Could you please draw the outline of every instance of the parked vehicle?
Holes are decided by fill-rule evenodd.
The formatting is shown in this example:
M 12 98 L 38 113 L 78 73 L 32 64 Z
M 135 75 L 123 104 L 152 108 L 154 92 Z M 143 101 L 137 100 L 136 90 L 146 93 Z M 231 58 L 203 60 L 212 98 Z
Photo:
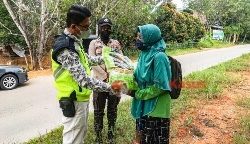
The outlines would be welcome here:
M 27 70 L 24 68 L 19 66 L 9 65 L 0 65 L 0 88 L 6 90 L 10 90 L 15 88 L 20 84 L 22 84 L 28 81 L 28 77 Z

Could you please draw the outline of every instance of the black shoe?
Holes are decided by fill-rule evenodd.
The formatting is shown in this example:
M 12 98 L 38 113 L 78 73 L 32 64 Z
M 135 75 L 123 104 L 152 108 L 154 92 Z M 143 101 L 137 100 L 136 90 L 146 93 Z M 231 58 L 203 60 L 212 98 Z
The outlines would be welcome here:
M 96 144 L 103 144 L 102 136 L 103 135 L 99 134 L 96 136 L 95 143 Z
M 103 144 L 103 143 L 102 139 L 97 138 L 96 137 L 95 144 Z
M 109 139 L 108 142 L 108 144 L 115 144 L 114 139 Z
M 115 142 L 114 135 L 112 130 L 111 130 L 109 131 L 108 132 L 108 144 L 115 144 Z

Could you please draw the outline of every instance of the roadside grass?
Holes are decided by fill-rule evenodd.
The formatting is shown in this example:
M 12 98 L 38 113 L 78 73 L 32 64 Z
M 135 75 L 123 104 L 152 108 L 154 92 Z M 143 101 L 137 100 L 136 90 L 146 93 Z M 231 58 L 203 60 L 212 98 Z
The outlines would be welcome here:
M 205 101 L 219 97 L 223 89 L 231 86 L 236 84 L 242 80 L 242 77 L 234 76 L 230 75 L 230 72 L 234 72 L 243 71 L 249 69 L 250 54 L 247 54 L 232 60 L 210 68 L 202 71 L 192 73 L 184 78 L 183 82 L 189 83 L 189 85 L 185 85 L 182 91 L 181 96 L 177 100 L 173 100 L 171 108 L 171 116 L 172 120 L 177 120 L 179 114 L 180 114 L 189 108 L 194 108 L 197 106 L 195 102 L 198 100 L 205 100 Z M 126 144 L 131 142 L 135 133 L 135 122 L 131 116 L 130 111 L 130 101 L 126 101 L 121 103 L 120 103 L 118 112 L 116 136 L 116 142 L 120 144 Z M 62 143 L 62 127 L 60 127 L 47 134 L 34 139 L 27 142 L 26 144 L 56 144 Z M 243 118 L 241 123 L 242 127 L 241 130 L 244 132 L 240 133 L 237 133 L 234 138 L 239 142 L 241 141 L 244 142 L 249 141 L 250 125 L 250 115 L 245 118 Z M 93 128 L 93 113 L 90 113 L 89 117 L 88 126 L 88 132 L 85 141 L 85 143 L 89 144 L 94 142 L 95 135 Z M 104 122 L 106 126 L 103 133 L 104 141 L 106 141 L 107 127 L 107 122 L 106 117 Z M 175 136 L 177 128 L 174 124 L 171 127 L 171 136 Z M 191 125 L 193 117 L 191 117 L 185 121 L 186 125 Z M 248 106 L 249 99 L 247 103 L 241 101 L 241 105 Z M 197 83 L 203 85 L 199 88 L 192 87 L 195 85 L 197 86 Z M 240 142 L 236 144 L 241 144 Z
M 130 143 L 133 138 L 135 131 L 135 124 L 133 119 L 130 114 L 130 101 L 124 101 L 119 105 L 118 116 L 116 126 L 116 142 L 120 144 L 126 144 Z M 62 132 L 63 128 L 61 127 L 56 129 L 55 129 L 45 135 L 39 137 L 26 142 L 26 144 L 61 144 L 62 142 Z M 89 114 L 88 123 L 88 130 L 87 135 L 85 141 L 86 144 L 90 144 L 94 143 L 95 137 L 93 122 L 94 122 L 93 116 L 93 112 Z M 108 119 L 104 118 L 104 122 L 103 137 L 104 142 L 107 142 L 107 120 Z
M 240 126 L 240 130 L 235 133 L 233 138 L 234 140 L 234 144 L 249 144 L 250 142 L 250 114 L 247 115 L 242 118 L 241 119 Z M 250 106 L 250 103 L 249 104 Z
M 213 48 L 218 48 L 230 46 L 233 44 L 226 42 L 217 40 L 213 40 L 213 39 L 209 37 L 205 37 L 203 38 L 197 43 L 197 47 L 204 48 L 210 48 L 215 47 Z
M 233 44 L 221 41 L 213 40 L 205 39 L 207 40 L 203 40 L 199 42 L 197 43 L 199 44 L 197 44 L 190 48 L 190 47 L 173 48 L 169 47 L 171 48 L 167 49 L 167 54 L 171 55 L 172 56 L 182 55 L 185 54 L 197 52 L 208 50 L 222 48 L 233 46 Z
M 242 107 L 247 111 L 249 112 L 245 115 L 243 115 L 240 121 L 239 128 L 239 130 L 235 132 L 233 139 L 234 137 L 234 143 L 237 144 L 246 144 L 250 143 L 250 98 L 242 98 L 237 101 L 237 105 L 241 106 Z
M 240 107 L 246 108 L 250 110 L 250 98 L 243 98 L 237 101 L 237 105 L 242 106 Z
M 236 59 L 229 64 L 230 63 L 226 63 L 224 66 L 227 72 L 228 71 L 231 72 L 229 71 L 235 72 L 242 71 L 246 71 L 248 70 L 249 72 L 250 65 L 250 61 L 249 63 L 250 57 L 250 55 L 248 54 L 243 55 L 240 59 Z
M 177 49 L 167 49 L 166 53 L 169 55 L 173 56 L 182 55 L 186 54 L 191 53 L 199 52 L 204 50 L 206 49 L 198 48 L 181 48 Z

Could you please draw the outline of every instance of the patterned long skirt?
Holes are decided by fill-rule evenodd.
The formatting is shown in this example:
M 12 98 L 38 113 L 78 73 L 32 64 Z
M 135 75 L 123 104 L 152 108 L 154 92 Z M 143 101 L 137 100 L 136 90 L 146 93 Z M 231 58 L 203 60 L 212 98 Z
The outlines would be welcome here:
M 170 124 L 170 119 L 168 118 L 159 118 L 155 117 L 145 116 L 141 118 L 136 120 L 136 129 L 140 134 L 140 144 L 169 144 L 169 140 Z

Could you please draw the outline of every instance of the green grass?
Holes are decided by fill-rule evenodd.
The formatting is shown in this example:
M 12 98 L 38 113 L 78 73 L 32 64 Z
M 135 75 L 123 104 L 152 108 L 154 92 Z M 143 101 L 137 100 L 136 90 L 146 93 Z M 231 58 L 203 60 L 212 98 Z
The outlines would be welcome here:
M 189 116 L 184 122 L 184 126 L 188 127 L 192 125 L 191 124 L 193 123 L 193 117 Z
M 197 47 L 204 48 L 210 48 L 215 47 L 213 48 L 218 48 L 225 47 L 233 45 L 227 42 L 216 40 L 214 40 L 208 37 L 206 37 L 202 39 L 198 42 Z
M 250 54 L 247 54 L 240 57 L 213 67 L 210 68 L 199 72 L 195 72 L 190 74 L 184 78 L 184 86 L 186 82 L 190 83 L 195 82 L 199 82 L 204 83 L 205 87 L 201 88 L 194 89 L 192 88 L 183 88 L 181 96 L 178 100 L 174 100 L 173 103 L 171 113 L 172 111 L 172 118 L 174 118 L 182 112 L 186 110 L 187 108 L 191 108 L 196 106 L 194 100 L 200 99 L 203 100 L 207 100 L 215 98 L 217 98 L 223 90 L 223 89 L 231 86 L 235 84 L 236 84 L 242 80 L 241 77 L 236 77 L 231 76 L 228 72 L 237 72 L 240 70 L 245 70 L 249 67 L 247 63 L 249 63 L 250 59 Z M 236 66 L 238 65 L 243 65 L 241 66 Z
M 119 105 L 118 116 L 116 126 L 116 134 L 117 138 L 116 139 L 118 144 L 125 144 L 130 143 L 133 138 L 135 131 L 135 123 L 131 116 L 129 111 L 130 109 L 130 101 L 125 101 Z M 54 130 L 43 136 L 41 136 L 32 140 L 29 141 L 25 144 L 61 144 L 62 142 L 62 127 L 61 127 Z M 93 123 L 93 113 L 90 113 L 88 121 L 88 130 L 87 135 L 85 141 L 86 144 L 92 144 L 94 140 L 95 137 Z M 103 135 L 104 141 L 108 141 L 106 140 L 107 134 L 107 127 L 104 126 Z M 107 125 L 107 121 L 105 117 L 104 121 L 104 125 L 108 126 Z
M 234 59 L 236 60 L 229 62 L 231 63 L 226 63 L 224 66 L 227 72 L 228 71 L 232 71 L 236 72 L 240 71 L 244 71 L 248 69 L 249 71 L 250 63 L 249 64 L 250 55 L 248 54 L 243 55 L 241 58 L 237 59 Z
M 190 53 L 199 52 L 203 50 L 204 49 L 198 48 L 182 48 L 178 49 L 167 49 L 167 54 L 173 56 L 182 55 Z
M 236 133 L 233 138 L 234 140 L 234 144 L 249 144 L 250 143 L 249 136 L 242 134 Z
M 119 105 L 118 116 L 116 124 L 116 133 L 117 139 L 116 137 L 117 143 L 130 143 L 133 136 L 135 132 L 135 125 L 134 121 L 131 116 L 129 111 L 130 109 L 130 101 L 125 101 Z M 88 131 L 85 142 L 88 144 L 93 143 L 95 137 L 93 123 L 93 114 L 91 113 L 89 118 L 89 122 L 88 127 L 89 125 Z M 106 141 L 107 133 L 107 119 L 105 118 L 104 124 L 106 127 L 104 125 L 103 137 L 104 137 L 104 141 Z
M 167 53 L 170 55 L 176 56 L 177 55 L 181 55 L 191 53 L 198 52 L 206 50 L 208 50 L 216 48 L 222 48 L 231 46 L 234 45 L 226 42 L 224 42 L 215 40 L 207 39 L 203 39 L 205 40 L 201 40 L 198 44 L 194 45 L 192 46 L 194 47 L 187 47 L 175 48 L 169 47 L 171 48 L 167 49 Z
M 244 116 L 241 120 L 240 125 L 240 130 L 235 133 L 233 139 L 234 139 L 234 143 L 237 144 L 249 144 L 250 142 L 250 115 L 246 115 L 248 116 Z
M 248 115 L 246 115 L 241 118 L 240 125 L 240 129 L 235 133 L 233 137 L 234 141 L 235 144 L 249 144 L 250 142 L 250 113 L 249 115 L 250 109 L 250 98 L 243 98 L 238 100 L 237 105 L 238 105 L 248 110 Z
M 62 142 L 62 127 L 55 129 L 47 134 L 31 140 L 28 142 L 26 143 L 31 144 L 61 144 Z
M 250 66 L 247 64 L 250 60 L 250 53 L 241 57 L 221 64 L 199 72 L 195 72 L 191 74 L 184 78 L 184 82 L 186 81 L 190 82 L 194 81 L 198 81 L 205 82 L 205 87 L 197 89 L 187 88 L 183 88 L 181 96 L 177 100 L 173 100 L 171 108 L 171 117 L 174 121 L 178 116 L 179 114 L 183 112 L 187 109 L 192 107 L 196 107 L 195 100 L 207 100 L 215 98 L 219 96 L 223 89 L 230 86 L 238 83 L 242 79 L 239 77 L 235 77 L 231 76 L 229 72 L 236 72 L 240 70 L 246 70 Z M 118 116 L 117 123 L 116 140 L 118 144 L 125 144 L 130 143 L 133 138 L 135 131 L 135 123 L 131 116 L 130 111 L 130 101 L 126 101 L 119 104 Z M 57 144 L 61 143 L 61 138 L 62 128 L 60 128 L 52 131 L 52 132 L 29 141 L 27 144 Z M 93 143 L 94 139 L 93 122 L 93 115 L 91 112 L 89 116 L 88 127 L 88 132 L 85 140 L 86 144 Z M 238 142 L 242 142 L 249 141 L 249 133 L 237 133 L 234 138 Z M 248 118 L 243 119 L 241 124 L 244 129 L 243 131 L 250 131 L 250 117 L 246 117 Z M 171 135 L 174 136 L 176 135 L 176 127 L 172 125 L 171 130 Z M 186 120 L 186 125 L 190 125 L 192 122 L 192 116 Z M 103 135 L 105 141 L 107 130 L 107 128 L 106 128 Z M 244 101 L 242 105 L 247 105 L 250 103 L 244 103 Z M 106 118 L 105 119 L 105 123 L 107 123 Z
M 241 106 L 242 107 L 250 109 L 250 98 L 244 98 L 240 99 L 237 103 L 237 105 Z
M 241 120 L 241 125 L 242 125 L 242 127 L 245 132 L 248 132 L 248 134 L 250 134 L 250 115 L 246 116 L 244 118 L 242 118 L 242 120 Z M 250 137 L 249 137 L 249 140 L 250 140 Z M 250 135 L 249 136 L 250 136 Z

